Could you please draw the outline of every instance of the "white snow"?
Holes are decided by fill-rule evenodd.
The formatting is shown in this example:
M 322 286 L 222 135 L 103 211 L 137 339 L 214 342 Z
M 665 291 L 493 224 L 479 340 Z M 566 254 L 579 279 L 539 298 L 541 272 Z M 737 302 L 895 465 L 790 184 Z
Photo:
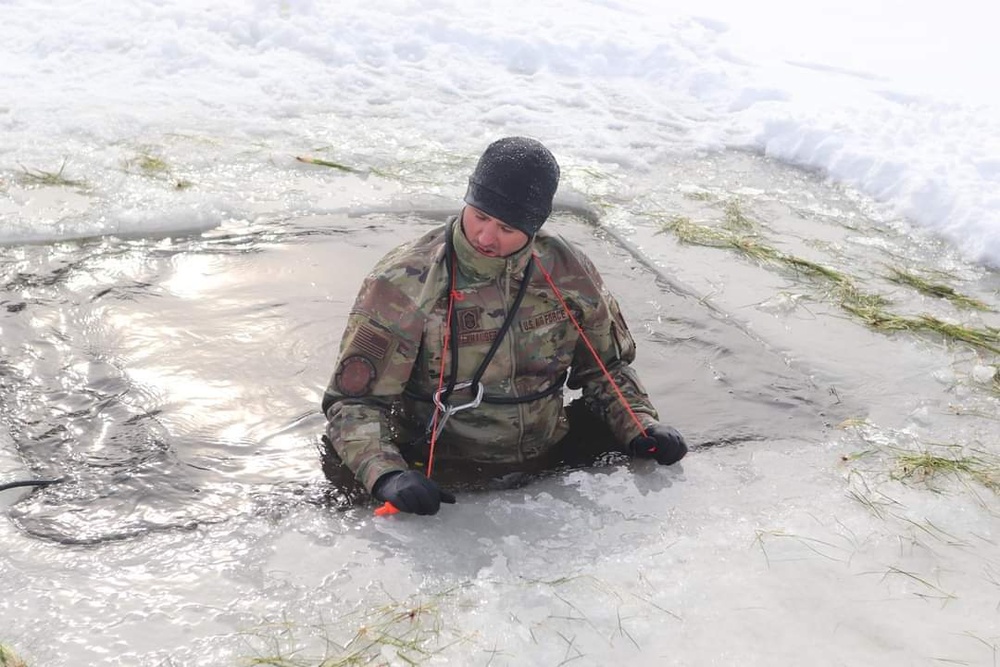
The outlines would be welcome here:
M 883 202 L 887 216 L 904 216 L 946 237 L 973 260 L 1000 265 L 1000 95 L 988 71 L 1000 54 L 993 33 L 1000 10 L 982 2 L 739 2 L 731 0 L 627 3 L 571 0 L 466 3 L 458 0 L 319 3 L 303 0 L 199 3 L 183 0 L 146 0 L 108 5 L 95 0 L 39 2 L 5 1 L 0 22 L 0 164 L 6 201 L 0 208 L 0 241 L 11 242 L 136 230 L 136 219 L 147 219 L 153 231 L 173 223 L 190 228 L 162 184 L 138 177 L 122 165 L 138 154 L 162 155 L 171 167 L 169 178 L 194 181 L 197 225 L 260 212 L 244 205 L 248 197 L 280 199 L 278 208 L 309 212 L 309 200 L 287 193 L 291 154 L 321 147 L 353 164 L 409 165 L 398 176 L 418 175 L 450 194 L 460 193 L 463 170 L 452 171 L 456 159 L 471 160 L 493 137 L 514 132 L 538 136 L 565 162 L 652 171 L 665 156 L 724 147 L 748 147 L 822 172 Z M 23 169 L 56 172 L 65 159 L 65 175 L 86 180 L 91 207 L 39 216 L 36 209 L 13 201 Z

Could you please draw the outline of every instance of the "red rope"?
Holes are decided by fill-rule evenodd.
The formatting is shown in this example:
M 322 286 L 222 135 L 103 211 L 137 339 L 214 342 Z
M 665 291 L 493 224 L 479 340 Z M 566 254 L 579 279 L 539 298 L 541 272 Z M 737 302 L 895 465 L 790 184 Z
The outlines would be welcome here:
M 456 290 L 456 278 L 457 268 L 453 260 L 447 314 L 445 324 L 445 329 L 439 374 L 438 390 L 436 395 L 440 396 L 444 386 L 445 367 L 450 340 L 451 322 L 453 312 L 454 302 L 463 300 L 464 296 Z M 429 451 L 427 464 L 426 477 L 430 478 L 432 474 L 435 449 L 438 433 L 438 422 L 441 409 L 435 404 L 431 425 L 431 435 L 429 443 Z M 385 501 L 382 506 L 375 510 L 375 516 L 383 516 L 395 514 L 400 511 L 391 502 Z
M 445 369 L 450 340 L 451 326 L 451 321 L 453 314 L 454 302 L 463 300 L 464 296 L 456 291 L 456 278 L 457 268 L 453 261 L 451 276 L 451 285 L 449 293 L 448 307 L 445 325 L 445 329 L 439 374 L 438 390 L 436 395 L 440 396 L 444 386 Z M 436 404 L 432 420 L 426 476 L 430 478 L 432 474 L 435 449 L 438 433 L 437 425 L 441 411 Z
M 606 378 L 614 390 L 618 398 L 644 437 L 648 437 L 648 433 L 623 394 L 619 386 L 610 373 L 566 302 L 560 291 L 556 286 L 551 276 L 542 263 L 540 257 L 534 252 L 535 259 L 546 280 L 590 352 Z

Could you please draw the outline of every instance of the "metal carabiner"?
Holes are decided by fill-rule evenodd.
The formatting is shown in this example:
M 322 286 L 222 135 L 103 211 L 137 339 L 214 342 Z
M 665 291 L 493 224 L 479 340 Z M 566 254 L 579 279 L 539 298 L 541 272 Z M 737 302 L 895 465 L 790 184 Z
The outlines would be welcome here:
M 435 410 L 428 423 L 427 432 L 432 434 L 433 441 L 436 442 L 440 435 L 446 423 L 450 417 L 453 411 L 449 408 L 442 411 Z M 434 424 L 434 419 L 435 415 L 438 415 L 436 428 L 432 428 Z
M 443 411 L 457 412 L 468 409 L 477 407 L 481 404 L 484 394 L 485 389 L 483 384 L 479 381 L 476 395 L 472 400 L 464 404 L 454 406 L 452 405 L 445 406 L 441 400 L 441 395 L 445 390 L 444 388 L 440 389 L 433 394 L 433 401 L 437 408 Z M 466 389 L 472 386 L 472 380 L 458 383 L 453 387 L 453 391 L 457 391 Z
M 466 403 L 459 405 L 445 405 L 441 399 L 441 395 L 444 391 L 444 389 L 437 390 L 433 396 L 433 402 L 436 407 L 436 413 L 440 411 L 436 427 L 433 432 L 433 439 L 436 441 L 451 415 L 457 412 L 477 407 L 481 404 L 485 391 L 483 383 L 479 381 L 476 395 L 473 399 Z M 472 381 L 465 381 L 454 386 L 453 390 L 462 390 L 472 386 Z M 428 424 L 428 431 L 430 433 L 434 418 L 433 414 Z

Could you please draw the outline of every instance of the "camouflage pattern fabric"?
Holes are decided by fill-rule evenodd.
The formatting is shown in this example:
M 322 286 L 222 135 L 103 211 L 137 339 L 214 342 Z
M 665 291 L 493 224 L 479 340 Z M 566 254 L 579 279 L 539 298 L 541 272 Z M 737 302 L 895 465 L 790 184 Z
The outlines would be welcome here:
M 438 389 L 443 361 L 446 384 L 451 374 L 451 352 L 445 350 L 449 284 L 445 256 L 446 234 L 452 234 L 457 267 L 453 318 L 457 318 L 459 352 L 457 382 L 468 381 L 484 359 L 515 298 L 534 250 L 644 428 L 659 418 L 630 363 L 635 359 L 635 344 L 617 304 L 588 258 L 562 238 L 540 231 L 525 248 L 506 258 L 484 257 L 471 246 L 454 217 L 447 224 L 393 250 L 382 259 L 365 280 L 351 312 L 341 344 L 340 357 L 321 404 L 328 421 L 327 434 L 339 456 L 368 490 L 383 473 L 408 469 L 407 461 L 427 454 L 400 450 L 420 436 L 434 413 L 433 403 L 412 396 L 429 397 Z M 546 390 L 571 369 L 567 387 L 582 390 L 586 403 L 608 426 L 619 442 L 608 445 L 621 449 L 641 432 L 580 337 L 540 270 L 534 268 L 522 303 L 482 379 L 487 395 L 520 398 Z M 519 404 L 482 403 L 479 407 L 452 414 L 435 446 L 435 464 L 451 460 L 487 464 L 523 464 L 547 453 L 568 431 L 562 391 L 548 397 Z M 475 394 L 470 389 L 453 392 L 450 404 L 467 403 Z

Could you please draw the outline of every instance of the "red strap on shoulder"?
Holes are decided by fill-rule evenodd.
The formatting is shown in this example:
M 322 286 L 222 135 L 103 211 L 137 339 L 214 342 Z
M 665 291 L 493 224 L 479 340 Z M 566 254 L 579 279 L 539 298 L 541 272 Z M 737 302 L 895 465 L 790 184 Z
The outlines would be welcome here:
M 647 431 L 624 396 L 619 386 L 610 373 L 586 334 L 553 281 L 551 275 L 546 269 L 537 253 L 533 253 L 538 266 L 550 287 L 596 362 L 615 392 L 619 400 L 630 416 L 644 437 L 648 437 Z

